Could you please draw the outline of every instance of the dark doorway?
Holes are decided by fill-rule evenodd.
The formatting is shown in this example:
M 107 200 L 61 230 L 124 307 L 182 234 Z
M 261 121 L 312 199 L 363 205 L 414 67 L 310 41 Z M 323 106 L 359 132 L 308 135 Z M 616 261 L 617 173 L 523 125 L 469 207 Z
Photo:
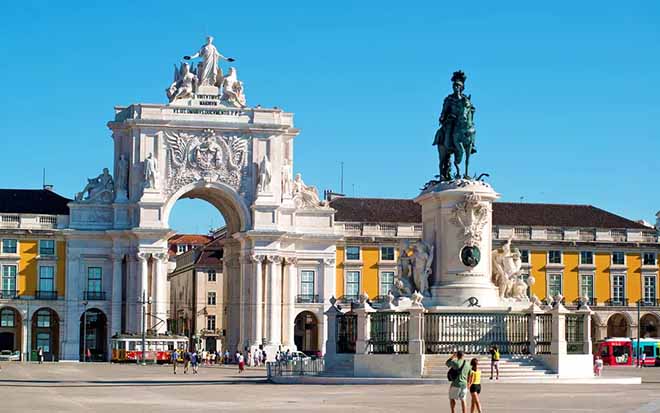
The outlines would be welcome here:
M 107 318 L 101 310 L 95 309 L 91 309 L 84 312 L 80 319 L 80 361 L 107 361 Z M 86 337 L 82 336 L 86 333 Z
M 31 350 L 35 353 L 39 348 L 43 349 L 45 361 L 55 361 L 59 360 L 59 317 L 54 310 L 47 308 L 42 308 L 35 312 L 32 318 Z
M 294 335 L 294 340 L 298 350 L 310 355 L 316 355 L 319 350 L 318 341 L 318 322 L 316 316 L 312 313 L 308 311 L 304 311 L 295 318 Z

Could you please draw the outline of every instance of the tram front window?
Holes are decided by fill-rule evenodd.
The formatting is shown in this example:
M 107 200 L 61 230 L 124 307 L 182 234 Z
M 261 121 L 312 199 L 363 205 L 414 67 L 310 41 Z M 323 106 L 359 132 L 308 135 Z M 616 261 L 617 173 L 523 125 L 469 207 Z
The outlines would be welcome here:
M 629 356 L 628 347 L 626 346 L 613 346 L 613 355 L 615 358 L 616 362 L 620 364 L 624 364 L 627 363 Z

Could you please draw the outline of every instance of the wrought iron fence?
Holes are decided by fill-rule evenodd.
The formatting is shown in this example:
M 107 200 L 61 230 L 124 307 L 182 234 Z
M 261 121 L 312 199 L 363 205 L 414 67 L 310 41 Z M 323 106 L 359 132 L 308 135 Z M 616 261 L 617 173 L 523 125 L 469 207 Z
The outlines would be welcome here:
M 424 330 L 425 350 L 426 354 L 445 354 L 460 350 L 470 354 L 486 354 L 493 345 L 497 345 L 501 354 L 529 354 L 529 314 L 485 314 L 463 313 L 426 313 L 424 319 Z
M 583 354 L 584 350 L 584 315 L 570 314 L 565 317 L 565 333 L 567 344 L 567 352 L 570 354 Z
M 552 314 L 537 314 L 535 317 L 537 335 L 535 338 L 535 354 L 551 354 L 552 330 Z
M 395 354 L 408 353 L 408 344 L 409 338 L 408 336 L 410 313 L 378 312 L 370 314 L 371 331 L 370 329 L 369 352 L 375 354 Z
M 308 358 L 304 359 L 274 362 L 269 362 L 266 364 L 267 368 L 267 374 L 269 379 L 276 376 L 317 376 L 322 374 L 325 370 L 324 360 L 321 358 L 314 359 Z
M 355 314 L 347 313 L 348 314 L 338 315 L 336 319 L 337 325 L 337 353 L 350 353 L 354 354 L 356 351 L 357 327 L 357 317 Z

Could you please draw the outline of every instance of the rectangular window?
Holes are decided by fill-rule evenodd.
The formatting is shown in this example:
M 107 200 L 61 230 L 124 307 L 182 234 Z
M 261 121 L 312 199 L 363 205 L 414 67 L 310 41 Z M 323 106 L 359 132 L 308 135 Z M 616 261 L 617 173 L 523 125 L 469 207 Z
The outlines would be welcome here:
M 102 267 L 89 267 L 88 269 L 87 292 L 102 292 Z
M 580 254 L 580 264 L 585 265 L 593 265 L 594 260 L 593 259 L 593 252 L 591 251 L 581 251 Z
M 622 252 L 616 252 L 616 251 L 612 253 L 612 264 L 615 265 L 625 265 L 625 254 Z
M 50 292 L 54 291 L 54 280 L 55 268 L 52 266 L 39 266 L 39 281 L 38 290 L 45 292 Z
M 612 285 L 612 305 L 623 305 L 625 300 L 625 275 L 614 275 Z
M 561 264 L 561 251 L 553 250 L 552 250 L 548 252 L 548 262 L 551 264 Z
M 7 309 L 0 311 L 0 326 L 3 327 L 14 327 L 15 325 L 15 316 L 13 311 L 8 309 Z
M 530 262 L 529 250 L 520 250 L 520 258 L 522 263 L 529 264 Z
M 16 254 L 17 252 L 17 240 L 15 239 L 3 239 L 2 242 L 2 253 L 7 254 Z
M 43 352 L 46 353 L 50 353 L 50 333 L 46 332 L 39 332 L 41 333 L 37 333 L 36 342 L 37 349 L 38 348 L 42 348 Z
M 643 253 L 643 265 L 655 266 L 656 264 L 656 254 L 651 252 L 645 252 L 647 253 Z
M 216 328 L 216 316 L 214 315 L 211 315 L 207 316 L 207 330 L 209 330 L 214 331 Z
M 14 295 L 16 291 L 16 286 L 17 265 L 4 265 L 2 268 L 2 296 L 10 297 Z
M 39 243 L 39 255 L 44 256 L 51 256 L 55 255 L 55 241 L 53 240 L 40 240 Z
M 384 296 L 388 295 L 389 292 L 393 290 L 394 272 L 390 271 L 385 272 L 381 272 L 380 277 L 380 288 L 379 295 Z
M 212 291 L 209 291 L 207 295 L 207 305 L 216 305 L 216 292 Z
M 181 254 L 186 252 L 188 251 L 190 246 L 186 244 L 177 244 L 177 254 Z
M 644 276 L 644 292 L 643 301 L 648 304 L 655 305 L 656 297 L 656 278 L 653 274 L 653 276 Z
M 346 276 L 346 291 L 344 295 L 352 297 L 358 297 L 359 293 L 360 283 L 360 271 L 347 271 Z
M 50 322 L 51 320 L 50 313 L 47 311 L 39 311 L 37 314 L 37 327 L 45 328 L 49 328 L 51 324 Z
M 548 293 L 550 298 L 552 298 L 559 294 L 562 294 L 562 275 L 557 273 L 553 274 L 548 274 Z
M 394 261 L 395 259 L 395 254 L 394 247 L 381 247 L 381 261 Z
M 360 259 L 360 247 L 358 246 L 347 246 L 346 249 L 346 260 L 359 261 Z
M 315 294 L 315 271 L 305 270 L 301 272 L 301 277 L 300 294 L 308 299 Z
M 211 282 L 215 282 L 216 280 L 216 271 L 214 270 L 209 270 L 207 274 L 208 274 L 208 281 Z
M 580 297 L 588 297 L 589 299 L 593 299 L 594 290 L 593 279 L 594 279 L 593 274 L 581 274 L 580 277 Z

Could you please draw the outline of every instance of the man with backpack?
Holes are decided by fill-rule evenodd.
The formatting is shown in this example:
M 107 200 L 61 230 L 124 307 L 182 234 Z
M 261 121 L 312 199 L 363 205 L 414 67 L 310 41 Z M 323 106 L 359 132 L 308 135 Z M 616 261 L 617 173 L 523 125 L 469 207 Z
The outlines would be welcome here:
M 451 383 L 449 389 L 449 396 L 451 413 L 455 413 L 455 408 L 457 400 L 460 400 L 462 411 L 462 413 L 466 413 L 467 406 L 466 403 L 468 377 L 471 369 L 470 363 L 465 361 L 463 351 L 459 351 L 452 354 L 452 355 L 446 362 L 446 366 L 450 368 L 447 375 L 448 379 Z

